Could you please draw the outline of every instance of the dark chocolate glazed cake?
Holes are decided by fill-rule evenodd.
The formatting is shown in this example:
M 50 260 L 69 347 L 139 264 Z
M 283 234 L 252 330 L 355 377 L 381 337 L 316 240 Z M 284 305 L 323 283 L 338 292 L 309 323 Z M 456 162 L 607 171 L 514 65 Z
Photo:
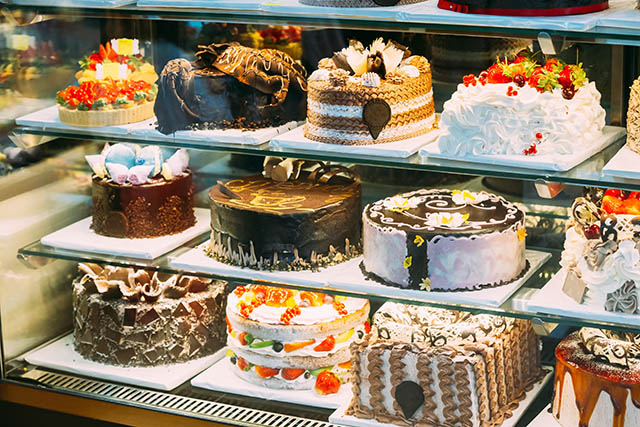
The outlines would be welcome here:
M 159 89 L 154 109 L 158 122 L 158 130 L 165 134 L 188 128 L 256 128 L 275 126 L 291 121 L 304 120 L 306 108 L 306 70 L 285 53 L 272 49 L 252 49 L 235 43 L 200 46 L 196 55 L 198 59 L 194 62 L 179 58 L 170 61 L 165 65 L 158 82 Z
M 370 276 L 387 284 L 404 288 L 431 290 L 463 290 L 503 284 L 518 278 L 526 268 L 525 245 L 524 213 L 514 205 L 501 197 L 486 192 L 474 193 L 466 191 L 434 190 L 419 190 L 390 197 L 368 205 L 363 212 L 363 267 Z
M 153 179 L 142 185 L 119 185 L 107 179 L 94 176 L 92 189 L 93 205 L 92 209 L 93 215 L 92 228 L 96 233 L 113 237 L 140 238 L 154 237 L 182 232 L 195 224 L 195 218 L 193 210 L 193 186 L 191 170 L 170 181 L 165 181 L 162 177 Z
M 510 16 L 555 16 L 581 14 L 601 11 L 609 8 L 607 0 L 530 0 L 526 1 L 520 0 L 438 0 L 438 8 L 463 13 L 495 15 Z
M 210 191 L 211 227 L 210 255 L 224 262 L 259 269 L 313 269 L 321 266 L 343 261 L 355 255 L 359 246 L 360 236 L 361 192 L 359 178 L 346 168 L 321 166 L 311 173 L 304 173 L 296 179 L 280 182 L 258 175 L 234 180 L 214 186 Z M 337 176 L 341 172 L 346 172 L 349 176 Z
M 183 362 L 212 354 L 223 346 L 226 341 L 225 321 L 226 283 L 191 276 L 167 274 L 85 263 L 78 266 L 83 275 L 73 282 L 73 318 L 75 349 L 86 358 L 108 364 L 128 366 L 147 366 Z

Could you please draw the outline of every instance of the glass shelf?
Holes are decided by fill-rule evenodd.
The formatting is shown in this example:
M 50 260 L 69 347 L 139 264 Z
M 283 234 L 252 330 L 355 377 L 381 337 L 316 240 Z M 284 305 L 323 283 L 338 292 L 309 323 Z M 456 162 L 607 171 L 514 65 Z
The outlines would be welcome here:
M 365 155 L 354 153 L 339 153 L 310 151 L 297 149 L 270 147 L 268 143 L 260 145 L 249 145 L 194 141 L 189 139 L 164 139 L 157 141 L 115 134 L 105 134 L 93 135 L 83 130 L 84 133 L 53 129 L 23 126 L 15 129 L 14 133 L 26 135 L 39 135 L 97 141 L 153 144 L 184 148 L 230 153 L 254 155 L 272 155 L 302 159 L 331 161 L 364 165 L 468 175 L 479 175 L 491 177 L 517 179 L 529 181 L 562 183 L 570 185 L 616 188 L 633 191 L 640 191 L 640 180 L 612 177 L 602 173 L 602 168 L 617 152 L 625 143 L 624 138 L 570 170 L 565 172 L 550 171 L 445 160 L 421 157 L 418 153 L 406 158 L 395 158 Z
M 542 288 L 560 268 L 559 262 L 561 254 L 560 250 L 541 249 L 553 256 L 513 295 L 499 307 L 456 303 L 426 301 L 415 298 L 393 297 L 367 293 L 349 291 L 330 286 L 305 285 L 298 283 L 288 283 L 279 281 L 275 284 L 291 288 L 327 292 L 349 296 L 364 297 L 380 303 L 391 301 L 409 304 L 427 305 L 441 308 L 462 310 L 474 313 L 483 313 L 528 319 L 545 323 L 592 327 L 628 331 L 640 331 L 640 326 L 636 327 L 623 323 L 607 322 L 567 316 L 544 314 L 528 310 L 527 305 L 538 289 Z M 39 242 L 32 243 L 20 249 L 17 256 L 31 268 L 37 268 L 45 263 L 43 260 L 52 259 L 59 259 L 76 262 L 88 262 L 149 269 L 169 273 L 189 273 L 220 280 L 226 280 L 238 286 L 251 283 L 274 284 L 270 281 L 256 280 L 227 275 L 215 274 L 197 271 L 184 271 L 171 267 L 170 261 L 206 240 L 207 235 L 203 235 L 189 243 L 163 256 L 151 261 L 122 257 L 97 254 L 89 252 L 63 250 L 43 245 Z
M 374 28 L 378 31 L 401 31 L 464 35 L 483 35 L 499 37 L 530 38 L 537 38 L 539 33 L 543 32 L 552 37 L 563 38 L 570 42 L 577 41 L 621 45 L 640 46 L 640 28 L 607 27 L 600 25 L 599 17 L 592 14 L 567 16 L 562 20 L 569 25 L 557 25 L 558 20 L 554 21 L 532 18 L 522 21 L 510 21 L 505 18 L 490 17 L 486 20 L 464 14 L 453 15 L 449 12 L 431 8 L 426 15 L 417 6 L 402 9 L 396 16 L 375 16 L 359 10 L 348 10 L 343 14 L 327 13 L 321 8 L 312 8 L 297 7 L 289 2 L 266 2 L 245 3 L 246 7 L 215 8 L 173 7 L 140 7 L 133 5 L 114 8 L 93 8 L 66 6 L 41 6 L 3 5 L 10 9 L 24 9 L 36 11 L 41 14 L 69 18 L 122 18 L 154 20 L 174 20 L 211 21 L 246 24 L 269 24 L 332 28 L 369 29 Z M 594 19 L 589 23 L 585 23 L 585 17 Z

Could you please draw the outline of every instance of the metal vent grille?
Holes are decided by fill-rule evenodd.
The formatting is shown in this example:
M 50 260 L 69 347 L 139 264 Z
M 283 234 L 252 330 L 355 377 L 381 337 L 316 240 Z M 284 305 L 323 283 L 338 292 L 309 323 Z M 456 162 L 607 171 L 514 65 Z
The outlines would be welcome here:
M 151 408 L 157 408 L 182 415 L 186 414 L 223 423 L 248 426 L 297 427 L 338 427 L 331 423 L 238 406 L 172 394 L 142 389 L 129 386 L 119 385 L 36 369 L 33 369 L 19 376 L 35 383 L 55 389 L 62 389 L 96 397 L 122 400 Z

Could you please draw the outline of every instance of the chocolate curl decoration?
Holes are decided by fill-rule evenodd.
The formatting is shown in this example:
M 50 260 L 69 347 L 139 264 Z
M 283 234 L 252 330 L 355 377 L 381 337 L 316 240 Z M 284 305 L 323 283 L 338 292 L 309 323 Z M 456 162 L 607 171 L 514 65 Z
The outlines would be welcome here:
M 134 283 L 132 287 L 129 282 L 119 282 L 119 289 L 123 297 L 128 300 L 132 302 L 137 302 L 140 300 L 142 289 L 142 287 Z
M 226 187 L 224 183 L 219 180 L 218 179 L 217 184 L 218 188 L 221 193 L 232 199 L 237 199 L 241 197 L 239 196 L 227 187 Z
M 126 286 L 124 281 L 117 280 L 95 279 L 93 282 L 97 291 L 104 299 L 115 298 L 119 297 L 121 293 L 120 288 L 122 286 Z
M 180 276 L 182 277 L 175 276 L 175 280 L 170 284 L 164 288 L 163 296 L 168 298 L 177 299 L 182 297 L 187 294 L 188 290 L 188 280 L 184 280 L 189 276 Z
M 295 180 L 299 177 L 304 161 L 295 159 L 267 156 L 264 161 L 263 166 L 264 167 L 263 176 L 277 182 L 284 182 L 290 179 Z
M 183 276 L 180 280 L 182 286 L 187 289 L 188 293 L 197 293 L 206 291 L 209 285 L 212 281 L 211 279 L 207 279 L 194 276 Z

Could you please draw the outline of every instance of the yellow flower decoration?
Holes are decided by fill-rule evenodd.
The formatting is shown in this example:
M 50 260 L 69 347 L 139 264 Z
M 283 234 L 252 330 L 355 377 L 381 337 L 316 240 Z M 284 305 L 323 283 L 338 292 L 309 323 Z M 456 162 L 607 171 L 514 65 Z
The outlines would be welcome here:
M 519 228 L 517 232 L 517 236 L 519 240 L 519 241 L 523 241 L 527 235 L 526 229 L 524 228 Z
M 470 214 L 464 214 L 462 217 L 465 223 L 469 222 L 468 221 L 468 217 L 469 219 Z
M 431 289 L 431 283 L 429 278 L 427 277 L 421 280 L 420 287 L 421 290 L 430 291 Z
M 421 236 L 417 235 L 416 236 L 414 240 L 414 244 L 416 244 L 418 248 L 419 247 L 424 243 L 424 239 Z
M 412 256 L 407 256 L 404 261 L 404 268 L 408 269 L 411 266 L 412 262 Z

